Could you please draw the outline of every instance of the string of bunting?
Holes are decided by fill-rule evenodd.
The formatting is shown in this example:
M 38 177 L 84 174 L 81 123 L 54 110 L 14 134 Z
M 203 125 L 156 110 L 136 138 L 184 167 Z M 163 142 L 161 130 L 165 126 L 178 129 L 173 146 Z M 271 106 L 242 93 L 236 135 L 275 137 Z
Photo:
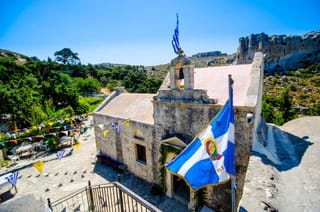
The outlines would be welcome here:
M 39 127 L 33 126 L 29 128 L 24 128 L 20 130 L 15 127 L 15 131 L 9 131 L 4 134 L 0 132 L 0 145 L 5 146 L 5 142 L 11 142 L 17 145 L 19 140 L 27 140 L 32 141 L 34 137 L 35 138 L 44 138 L 44 136 L 49 135 L 56 135 L 56 133 L 47 133 L 30 136 L 21 137 L 17 138 L 17 134 L 15 133 L 21 132 L 26 133 L 30 133 L 31 131 L 42 130 L 46 127 L 43 123 L 38 126 Z M 45 130 L 49 132 L 53 129 L 57 129 L 63 127 L 68 128 L 66 127 L 71 127 L 72 130 L 76 131 L 80 129 L 81 125 L 81 121 L 79 123 L 73 124 L 68 125 L 52 127 L 54 123 L 54 122 L 48 122 L 47 125 L 48 126 Z M 74 117 L 62 119 L 57 119 L 55 122 L 58 123 L 62 123 L 65 121 L 72 121 L 77 120 L 75 119 L 81 120 L 81 117 L 85 117 L 89 114 L 81 114 L 83 115 L 78 115 Z M 7 137 L 7 139 L 4 138 Z M 63 130 L 66 131 L 68 130 Z M 1 140 L 4 139 L 6 140 Z
M 109 134 L 110 130 L 111 129 L 115 129 L 118 134 L 120 131 L 120 127 L 124 125 L 125 126 L 128 128 L 130 127 L 130 120 L 128 119 L 120 122 L 119 121 L 115 122 L 109 122 L 108 124 L 104 124 L 94 125 L 97 126 L 103 131 L 102 134 L 103 132 L 103 137 L 105 137 Z M 105 130 L 105 126 L 110 126 L 106 129 Z
M 55 123 L 63 123 L 65 121 L 73 121 L 78 119 L 78 120 L 92 114 L 82 114 L 80 115 L 76 115 L 73 117 L 69 117 L 62 119 L 56 119 L 55 121 L 51 121 L 44 124 L 43 123 L 38 126 L 32 126 L 28 128 L 18 129 L 16 125 L 14 127 L 15 129 L 11 131 L 7 131 L 5 134 L 8 135 L 15 134 L 19 132 L 27 132 L 31 130 L 35 130 L 45 128 L 43 127 L 48 126 L 53 129 L 55 128 L 59 128 L 59 126 L 57 127 L 53 127 L 51 126 Z M 0 132 L 0 136 L 4 134 Z
M 92 124 L 87 128 L 92 129 L 92 127 L 97 126 L 102 130 L 103 130 L 103 136 L 106 138 L 111 129 L 115 129 L 118 134 L 120 131 L 121 126 L 123 126 L 123 125 L 128 128 L 130 127 L 130 119 L 128 119 L 123 121 L 110 122 L 107 124 L 102 124 L 94 125 Z M 56 133 L 46 133 L 39 135 L 22 137 L 16 138 L 16 134 L 14 133 L 10 135 L 14 138 L 12 139 L 4 140 L 7 142 L 12 142 L 17 145 L 19 140 L 27 140 L 32 141 L 34 137 L 35 138 L 44 138 L 44 136 L 49 135 L 56 135 Z M 34 130 L 38 129 L 34 126 L 28 129 L 24 129 L 24 132 L 27 133 L 30 129 Z M 77 125 L 73 129 L 73 124 L 70 125 L 67 125 L 72 127 L 72 130 L 79 129 L 80 127 L 81 126 Z M 64 126 L 59 126 L 55 127 L 47 128 L 48 131 L 52 130 L 50 129 L 55 129 L 63 127 Z M 4 141 L 0 141 L 0 145 L 4 146 L 5 145 Z M 69 119 L 64 119 L 68 121 L 71 120 L 75 120 L 75 118 L 71 118 Z M 49 122 L 48 125 L 51 126 L 53 125 L 53 122 Z M 0 140 L 2 139 L 2 135 L 0 133 Z M 110 126 L 106 129 L 105 130 L 105 126 Z M 77 144 L 76 146 L 75 144 L 75 149 L 78 148 Z M 39 125 L 43 128 L 45 126 L 43 125 Z

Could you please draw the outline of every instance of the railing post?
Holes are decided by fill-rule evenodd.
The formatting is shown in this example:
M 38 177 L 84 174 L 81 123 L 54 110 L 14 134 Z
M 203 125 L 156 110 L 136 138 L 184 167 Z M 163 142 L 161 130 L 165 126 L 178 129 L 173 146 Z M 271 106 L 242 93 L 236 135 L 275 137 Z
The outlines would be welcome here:
M 123 206 L 123 202 L 122 191 L 120 187 L 118 187 L 119 193 L 120 204 L 120 208 L 121 212 L 125 211 L 124 210 Z M 117 180 L 120 184 L 121 182 L 121 176 L 119 173 L 117 176 Z
M 117 176 L 117 180 L 120 184 L 121 182 L 121 175 L 119 173 Z
M 91 185 L 90 179 L 88 182 L 89 196 L 89 202 L 90 200 L 89 205 L 89 209 L 90 211 L 94 211 L 94 203 L 92 190 Z
M 47 198 L 48 205 L 48 209 L 49 207 L 52 212 L 52 208 L 50 198 Z

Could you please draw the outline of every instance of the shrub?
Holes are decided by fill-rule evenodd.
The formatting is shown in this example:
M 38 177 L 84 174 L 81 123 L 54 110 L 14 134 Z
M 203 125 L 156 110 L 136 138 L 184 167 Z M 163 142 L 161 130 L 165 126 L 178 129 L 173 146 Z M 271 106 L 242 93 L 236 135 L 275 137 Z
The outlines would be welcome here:
M 53 152 L 57 150 L 59 143 L 56 137 L 50 137 L 48 138 L 47 139 L 46 143 L 48 146 L 49 150 Z

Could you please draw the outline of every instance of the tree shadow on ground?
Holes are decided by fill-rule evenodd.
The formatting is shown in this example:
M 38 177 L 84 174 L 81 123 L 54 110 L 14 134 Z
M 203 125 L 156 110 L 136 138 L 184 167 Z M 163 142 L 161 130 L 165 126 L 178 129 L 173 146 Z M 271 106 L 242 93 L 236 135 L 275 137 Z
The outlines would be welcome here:
M 260 157 L 263 163 L 275 167 L 279 171 L 286 171 L 291 169 L 299 165 L 308 147 L 314 143 L 304 140 L 309 138 L 308 136 L 304 136 L 301 138 L 287 132 L 283 131 L 276 126 L 271 124 L 266 124 L 265 131 L 265 136 L 259 136 L 259 140 L 253 143 L 252 155 Z

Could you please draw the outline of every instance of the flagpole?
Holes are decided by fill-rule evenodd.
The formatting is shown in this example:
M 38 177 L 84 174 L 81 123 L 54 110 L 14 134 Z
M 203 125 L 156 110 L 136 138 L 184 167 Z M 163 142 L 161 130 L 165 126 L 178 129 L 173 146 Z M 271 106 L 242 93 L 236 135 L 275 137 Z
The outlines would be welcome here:
M 231 196 L 232 208 L 232 212 L 236 212 L 236 180 L 235 176 L 231 175 Z M 229 96 L 229 100 L 233 108 L 233 82 L 234 82 L 230 73 L 228 76 L 228 82 Z M 235 151 L 233 154 L 235 155 Z

